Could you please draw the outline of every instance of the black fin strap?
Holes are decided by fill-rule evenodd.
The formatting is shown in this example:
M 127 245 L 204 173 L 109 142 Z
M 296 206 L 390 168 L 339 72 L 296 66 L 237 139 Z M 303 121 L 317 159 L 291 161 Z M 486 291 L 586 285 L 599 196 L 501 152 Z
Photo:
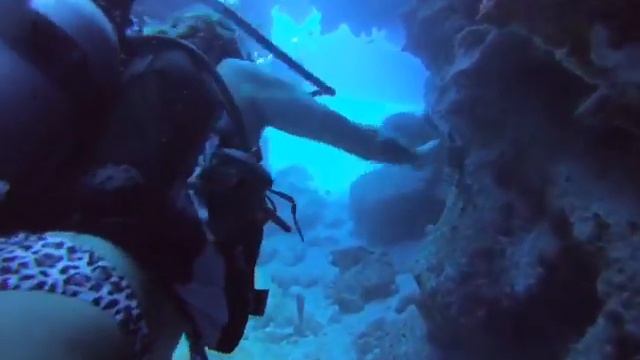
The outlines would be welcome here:
M 261 289 L 253 289 L 251 292 L 251 299 L 250 303 L 249 314 L 255 316 L 264 316 L 266 309 L 269 294 L 269 290 Z
M 186 336 L 188 341 L 190 357 L 190 360 L 210 360 L 206 352 L 206 347 L 202 343 L 198 336 L 191 332 L 187 332 Z
M 305 239 L 298 221 L 297 214 L 297 204 L 295 198 L 283 192 L 271 189 L 267 191 L 273 194 L 288 202 L 291 206 L 291 210 L 292 218 L 294 222 L 294 225 L 299 236 L 303 243 Z

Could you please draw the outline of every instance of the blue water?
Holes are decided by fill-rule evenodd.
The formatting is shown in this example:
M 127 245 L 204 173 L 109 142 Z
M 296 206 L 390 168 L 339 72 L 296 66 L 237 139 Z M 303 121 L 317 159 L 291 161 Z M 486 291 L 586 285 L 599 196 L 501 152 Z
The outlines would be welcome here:
M 423 91 L 426 72 L 420 62 L 411 55 L 401 52 L 401 44 L 389 42 L 383 32 L 367 36 L 354 36 L 346 23 L 333 32 L 323 34 L 321 26 L 322 14 L 313 9 L 302 21 L 296 21 L 278 6 L 271 11 L 273 20 L 271 38 L 278 45 L 336 89 L 338 96 L 319 98 L 321 102 L 359 123 L 377 126 L 388 116 L 400 112 L 421 112 L 423 108 Z M 291 165 L 304 165 L 313 176 L 319 189 L 338 194 L 347 190 L 352 181 L 375 166 L 331 147 L 301 139 L 273 130 L 266 132 L 270 167 L 275 171 Z M 286 74 L 286 70 L 274 66 L 278 74 Z

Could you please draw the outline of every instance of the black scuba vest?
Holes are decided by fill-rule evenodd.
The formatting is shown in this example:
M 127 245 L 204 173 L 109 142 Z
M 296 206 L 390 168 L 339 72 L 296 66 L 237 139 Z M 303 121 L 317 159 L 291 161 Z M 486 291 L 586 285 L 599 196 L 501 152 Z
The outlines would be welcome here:
M 187 196 L 186 184 L 205 142 L 223 111 L 223 106 L 208 74 L 190 48 L 175 39 L 135 38 L 126 44 L 121 91 L 110 114 L 107 127 L 94 146 L 91 160 L 73 198 L 75 212 L 70 224 L 71 230 L 86 232 L 108 239 L 124 249 L 142 266 L 168 283 L 188 282 L 191 277 L 191 264 L 203 247 L 206 239 L 202 232 L 196 212 Z
M 230 149 L 247 154 L 248 163 L 225 162 L 213 167 L 218 174 L 237 166 L 247 166 L 261 169 L 259 152 L 246 146 L 243 123 L 240 113 L 222 79 L 198 50 L 179 40 L 163 37 L 139 37 L 130 42 L 124 71 L 122 93 L 111 117 L 110 124 L 103 139 L 97 143 L 92 168 L 85 180 L 79 208 L 83 209 L 83 219 L 76 219 L 75 229 L 102 236 L 122 247 L 136 260 L 170 285 L 189 282 L 193 275 L 191 265 L 202 250 L 207 239 L 194 206 L 188 195 L 187 182 L 211 134 L 220 137 L 220 152 Z M 212 189 L 206 201 L 217 246 L 225 261 L 225 292 L 229 320 L 222 330 L 215 351 L 231 353 L 240 342 L 250 315 L 262 315 L 266 306 L 267 291 L 254 289 L 254 272 L 262 241 L 262 229 L 269 217 L 263 213 L 268 208 L 265 197 L 271 186 L 271 178 L 265 170 L 255 174 L 244 173 L 235 187 Z M 197 338 L 196 330 L 190 335 Z

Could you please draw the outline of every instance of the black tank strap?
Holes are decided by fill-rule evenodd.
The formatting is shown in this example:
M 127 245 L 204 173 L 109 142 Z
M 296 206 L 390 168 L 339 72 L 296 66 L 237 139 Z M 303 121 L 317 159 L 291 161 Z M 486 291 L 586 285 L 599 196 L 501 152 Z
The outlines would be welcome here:
M 157 47 L 176 47 L 186 51 L 200 67 L 212 77 L 217 92 L 227 115 L 234 124 L 237 130 L 239 138 L 235 147 L 241 150 L 248 152 L 255 151 L 248 141 L 245 123 L 240 110 L 229 89 L 224 80 L 213 65 L 201 51 L 189 43 L 185 41 L 171 37 L 159 35 L 143 36 L 135 35 L 127 38 L 127 43 L 131 49 L 143 49 L 150 46 Z

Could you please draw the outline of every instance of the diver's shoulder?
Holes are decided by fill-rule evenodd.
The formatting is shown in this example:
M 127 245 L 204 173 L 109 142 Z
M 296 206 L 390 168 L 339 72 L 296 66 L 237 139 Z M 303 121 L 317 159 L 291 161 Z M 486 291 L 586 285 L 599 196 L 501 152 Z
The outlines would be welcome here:
M 259 96 L 270 98 L 274 96 L 287 95 L 300 91 L 299 87 L 288 80 L 269 70 L 262 65 L 247 60 L 231 59 L 225 59 L 218 65 L 217 69 L 227 83 L 232 87 L 248 90 L 254 97 Z
M 256 64 L 249 61 L 236 59 L 225 59 L 217 65 L 217 70 L 236 98 L 236 100 L 243 101 L 250 98 L 252 99 L 257 97 L 270 87 L 270 83 L 273 82 L 268 73 L 267 73 Z
M 227 58 L 229 59 L 225 59 L 218 64 L 217 69 L 221 74 L 246 74 L 258 76 L 267 76 L 267 73 L 258 65 L 250 61 L 232 58 Z

